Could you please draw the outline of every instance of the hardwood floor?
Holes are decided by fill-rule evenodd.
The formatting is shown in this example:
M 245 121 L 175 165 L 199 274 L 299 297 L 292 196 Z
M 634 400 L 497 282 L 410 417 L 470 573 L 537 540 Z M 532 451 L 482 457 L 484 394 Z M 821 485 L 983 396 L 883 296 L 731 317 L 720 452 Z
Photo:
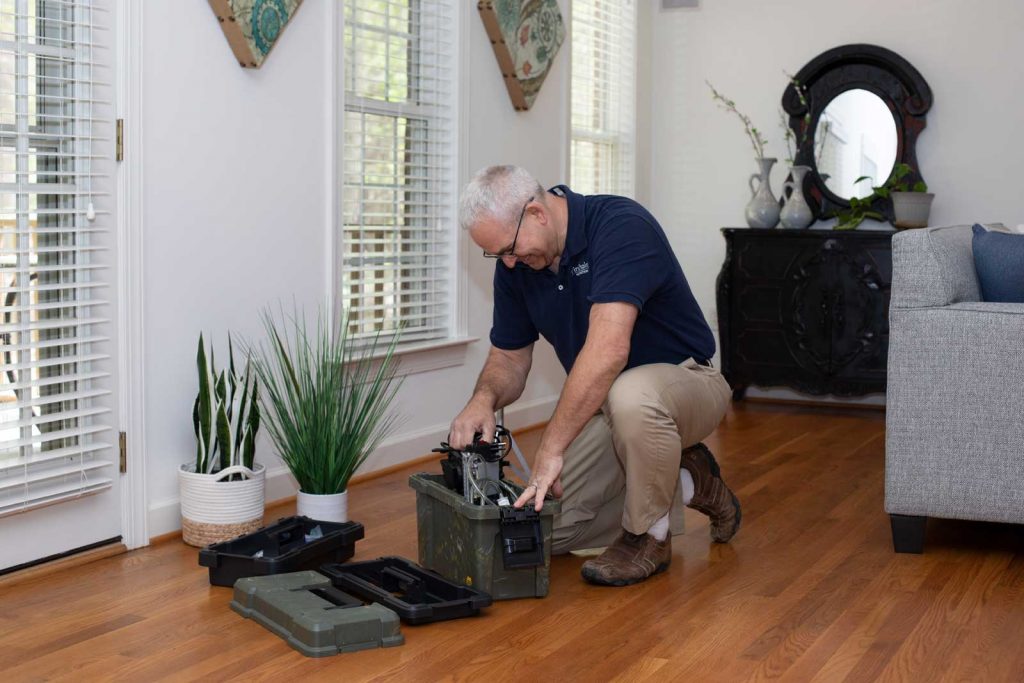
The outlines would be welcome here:
M 931 521 L 924 556 L 894 555 L 883 506 L 884 414 L 872 411 L 807 409 L 749 403 L 737 404 L 708 443 L 720 460 L 727 479 L 744 503 L 743 527 L 730 545 L 711 544 L 705 518 L 688 510 L 687 535 L 676 537 L 671 570 L 639 586 L 616 589 L 588 586 L 579 578 L 580 557 L 556 557 L 552 564 L 552 594 L 546 598 L 498 602 L 480 617 L 417 627 L 404 626 L 405 646 L 314 659 L 304 658 L 267 630 L 227 609 L 232 589 L 209 587 L 206 570 L 197 566 L 196 551 L 175 540 L 0 589 L 0 670 L 4 681 L 51 679 L 148 681 L 160 679 L 383 680 L 743 681 L 778 678 L 796 681 L 991 681 L 1024 680 L 1024 554 L 1020 527 L 948 521 Z M 416 559 L 415 497 L 405 481 L 417 466 L 351 487 L 350 513 L 366 526 L 367 538 L 357 544 L 356 560 L 392 553 Z M 532 453 L 537 432 L 526 435 L 520 443 Z M 268 511 L 270 520 L 293 512 L 288 506 Z

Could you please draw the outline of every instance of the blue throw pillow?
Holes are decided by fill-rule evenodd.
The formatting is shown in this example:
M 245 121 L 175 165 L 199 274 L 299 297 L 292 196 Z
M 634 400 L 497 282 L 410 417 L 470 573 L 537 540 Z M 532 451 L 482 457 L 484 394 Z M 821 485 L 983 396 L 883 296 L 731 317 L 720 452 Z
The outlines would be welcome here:
M 1001 302 L 1024 303 L 1024 235 L 989 231 L 979 224 L 974 224 L 972 244 L 975 265 L 983 301 L 992 302 Z

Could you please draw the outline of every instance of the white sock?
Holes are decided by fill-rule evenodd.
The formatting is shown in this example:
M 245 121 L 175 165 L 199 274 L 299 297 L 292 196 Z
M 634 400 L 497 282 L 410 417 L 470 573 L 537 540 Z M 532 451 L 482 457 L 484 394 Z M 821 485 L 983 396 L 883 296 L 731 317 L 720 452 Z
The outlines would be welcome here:
M 666 514 L 656 521 L 649 529 L 647 533 L 654 537 L 658 542 L 663 541 L 666 539 L 669 529 L 669 515 Z
M 695 487 L 691 473 L 685 468 L 680 468 L 680 477 L 682 500 L 685 505 L 689 505 L 694 495 Z

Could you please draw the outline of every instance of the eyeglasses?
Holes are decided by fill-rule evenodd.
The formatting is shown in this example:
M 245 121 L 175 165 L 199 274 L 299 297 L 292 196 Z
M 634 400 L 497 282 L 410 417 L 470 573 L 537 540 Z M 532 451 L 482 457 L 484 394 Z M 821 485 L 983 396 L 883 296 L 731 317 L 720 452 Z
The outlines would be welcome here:
M 535 196 L 531 196 L 531 198 L 524 204 L 518 221 L 517 226 L 512 244 L 506 249 L 499 253 L 490 253 L 485 250 L 483 252 L 483 256 L 487 258 L 499 259 L 511 256 L 515 256 L 514 252 L 516 244 L 526 210 L 529 204 L 534 200 Z

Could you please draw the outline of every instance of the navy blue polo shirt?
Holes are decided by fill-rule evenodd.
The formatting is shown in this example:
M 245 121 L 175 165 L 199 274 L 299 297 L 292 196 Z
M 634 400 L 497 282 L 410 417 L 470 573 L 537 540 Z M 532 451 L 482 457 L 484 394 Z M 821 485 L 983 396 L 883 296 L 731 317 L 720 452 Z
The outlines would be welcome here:
M 631 347 L 626 369 L 650 363 L 680 363 L 691 357 L 700 362 L 709 360 L 715 352 L 715 341 L 664 233 L 656 219 L 638 203 L 625 197 L 606 195 L 583 196 L 560 184 L 548 191 L 565 196 L 568 203 L 567 235 L 557 274 L 548 269 L 536 271 L 521 263 L 510 269 L 498 260 L 494 276 L 494 308 L 490 342 L 499 349 L 516 350 L 534 343 L 541 334 L 552 346 L 568 374 L 586 339 L 592 303 L 627 302 L 640 309 L 631 338 Z

